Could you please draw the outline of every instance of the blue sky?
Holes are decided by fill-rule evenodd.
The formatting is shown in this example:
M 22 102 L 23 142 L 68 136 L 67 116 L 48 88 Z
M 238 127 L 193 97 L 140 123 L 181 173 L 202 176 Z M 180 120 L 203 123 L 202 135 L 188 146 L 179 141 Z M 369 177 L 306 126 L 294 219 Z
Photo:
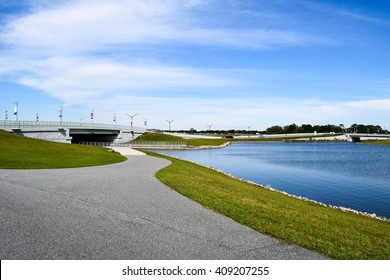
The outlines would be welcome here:
M 349 127 L 352 123 L 377 124 L 390 129 L 390 2 L 384 1 L 226 0 L 38 0 L 6 1 L 0 0 L 0 119 L 4 119 L 4 113 L 7 109 L 11 120 L 14 100 L 19 102 L 19 120 L 34 120 L 37 112 L 42 120 L 58 120 L 58 107 L 63 106 L 63 121 L 88 121 L 91 108 L 95 113 L 95 122 L 110 123 L 115 112 L 118 124 L 129 124 L 128 114 L 137 114 L 134 125 L 142 126 L 146 118 L 150 128 L 168 128 L 167 120 L 173 120 L 171 129 L 207 129 L 207 124 L 214 124 L 213 129 L 246 129 L 249 124 L 254 129 L 262 130 L 272 125 L 303 124 L 343 124 Z

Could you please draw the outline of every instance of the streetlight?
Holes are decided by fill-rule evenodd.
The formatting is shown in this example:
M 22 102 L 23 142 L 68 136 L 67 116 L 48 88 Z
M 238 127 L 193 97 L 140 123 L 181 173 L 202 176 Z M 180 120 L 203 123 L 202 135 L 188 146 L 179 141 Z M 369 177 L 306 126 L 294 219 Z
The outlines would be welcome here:
M 132 136 L 134 137 L 133 125 L 134 117 L 139 114 L 129 115 L 131 114 L 125 114 L 130 117 L 131 131 Z
M 171 123 L 175 120 L 169 120 L 171 121 L 167 120 L 166 120 L 169 124 L 169 132 L 171 129 Z
M 16 122 L 18 122 L 18 112 L 19 114 L 18 109 L 19 109 L 18 106 L 18 101 L 15 101 L 14 104 L 14 114 L 16 118 Z
M 250 130 L 252 126 L 253 125 L 249 125 L 247 126 L 248 128 L 248 133 L 250 139 Z
M 94 127 L 94 109 L 91 109 L 90 114 L 90 120 L 91 118 L 93 129 Z
M 59 106 L 59 120 L 62 125 L 63 111 L 63 106 Z

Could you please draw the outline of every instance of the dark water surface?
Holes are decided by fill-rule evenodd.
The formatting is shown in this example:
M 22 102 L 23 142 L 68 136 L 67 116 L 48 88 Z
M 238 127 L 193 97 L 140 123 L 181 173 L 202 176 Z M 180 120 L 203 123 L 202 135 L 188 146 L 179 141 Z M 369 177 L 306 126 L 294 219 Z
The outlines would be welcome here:
M 172 151 L 161 151 L 161 153 L 178 157 L 211 166 L 239 177 L 250 180 L 263 185 L 267 185 L 292 194 L 306 197 L 321 202 L 337 206 L 342 206 L 369 213 L 375 213 L 379 216 L 390 218 L 390 146 L 365 145 L 352 143 L 241 143 L 233 144 L 223 149 Z

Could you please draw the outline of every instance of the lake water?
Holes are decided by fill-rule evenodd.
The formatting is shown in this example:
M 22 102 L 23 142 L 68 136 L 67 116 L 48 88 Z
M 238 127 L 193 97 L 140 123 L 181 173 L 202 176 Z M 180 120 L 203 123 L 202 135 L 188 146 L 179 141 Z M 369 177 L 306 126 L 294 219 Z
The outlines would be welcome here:
M 365 145 L 354 143 L 289 143 L 275 142 L 273 143 L 236 143 L 222 149 L 161 151 L 161 153 L 178 157 L 211 166 L 233 175 L 281 190 L 289 193 L 336 206 L 348 207 L 363 212 L 374 213 L 380 216 L 390 218 L 390 146 Z

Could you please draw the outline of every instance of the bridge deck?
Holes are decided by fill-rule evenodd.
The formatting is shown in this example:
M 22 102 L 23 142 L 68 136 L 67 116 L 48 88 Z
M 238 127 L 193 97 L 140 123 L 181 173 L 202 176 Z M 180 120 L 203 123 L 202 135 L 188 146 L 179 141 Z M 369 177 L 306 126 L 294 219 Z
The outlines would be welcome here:
M 119 125 L 113 124 L 88 123 L 74 122 L 45 122 L 41 121 L 37 122 L 31 121 L 16 121 L 2 120 L 0 123 L 0 129 L 2 129 L 23 136 L 51 141 L 68 143 L 91 142 L 100 141 L 115 143 L 124 143 L 134 139 L 137 135 L 142 134 L 147 130 L 145 128 Z
M 361 138 L 376 139 L 390 139 L 390 134 L 377 134 L 359 133 L 351 133 L 347 134 L 344 134 L 352 140 L 352 142 L 360 142 L 361 140 Z
M 144 131 L 146 128 L 139 127 L 135 127 L 119 125 L 111 124 L 92 123 L 76 122 L 62 122 L 40 121 L 36 122 L 32 121 L 20 121 L 4 120 L 0 120 L 0 128 L 8 130 L 18 128 L 28 128 L 41 129 L 56 128 L 54 129 L 63 128 L 80 128 L 103 129 L 112 129 L 129 131 L 133 130 L 134 131 Z

